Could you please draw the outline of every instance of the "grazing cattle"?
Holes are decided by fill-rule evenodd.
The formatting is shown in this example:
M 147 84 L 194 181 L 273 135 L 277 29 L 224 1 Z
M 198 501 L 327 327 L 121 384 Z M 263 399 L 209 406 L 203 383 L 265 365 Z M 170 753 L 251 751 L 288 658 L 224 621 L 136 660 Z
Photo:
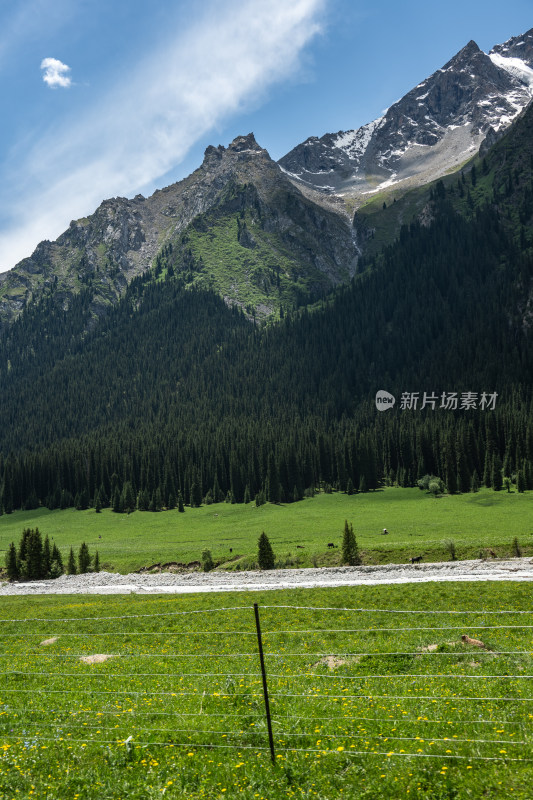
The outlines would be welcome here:
M 383 535 L 388 535 L 388 531 L 385 527 L 383 530 Z
M 335 548 L 335 544 L 330 542 L 330 543 L 327 544 L 327 547 L 330 548 Z
M 410 562 L 413 564 L 416 563 L 421 562 L 423 557 L 422 555 L 418 555 L 418 556 L 410 558 Z
M 231 546 L 229 549 L 230 553 L 234 550 L 233 549 Z
M 493 549 L 489 549 L 489 553 L 492 558 L 496 558 L 496 554 L 494 550 Z
M 305 547 L 300 545 L 297 545 L 296 548 L 299 549 L 305 549 Z

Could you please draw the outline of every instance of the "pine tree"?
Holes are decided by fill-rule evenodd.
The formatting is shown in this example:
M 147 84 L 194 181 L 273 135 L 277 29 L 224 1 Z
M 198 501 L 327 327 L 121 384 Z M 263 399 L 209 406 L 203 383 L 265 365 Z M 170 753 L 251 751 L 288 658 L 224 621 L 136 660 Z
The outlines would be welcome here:
M 498 454 L 494 454 L 492 460 L 491 478 L 491 482 L 492 486 L 495 491 L 500 491 L 503 485 L 502 468 L 502 464 L 501 459 Z
M 275 558 L 269 539 L 263 531 L 258 540 L 258 558 L 259 568 L 262 570 L 266 570 L 273 569 L 275 565 Z
M 100 570 L 100 562 L 98 550 L 97 549 L 95 553 L 94 560 L 93 571 L 95 572 L 99 572 Z
M 51 552 L 50 543 L 48 535 L 46 535 L 43 546 L 42 561 L 42 568 L 43 578 L 47 578 L 50 577 L 51 567 Z
M 181 513 L 185 512 L 183 497 L 180 490 L 178 494 L 178 511 Z
M 279 474 L 276 459 L 274 454 L 270 453 L 268 461 L 268 490 L 267 497 L 269 502 L 276 504 L 280 503 L 281 499 L 281 492 L 280 487 Z
M 94 500 L 94 504 L 95 512 L 100 514 L 102 507 L 99 490 L 97 490 L 95 494 Z
M 492 487 L 491 476 L 491 469 L 492 459 L 488 449 L 487 449 L 485 457 L 483 475 L 483 484 L 488 488 Z
M 211 552 L 208 548 L 203 549 L 201 558 L 203 571 L 206 572 L 211 571 L 215 567 Z
M 43 553 L 42 538 L 38 528 L 29 532 L 27 551 L 27 576 L 29 580 L 38 580 L 43 578 Z
M 77 570 L 75 558 L 74 553 L 72 546 L 71 545 L 67 566 L 67 575 L 73 575 L 77 574 Z
M 54 578 L 60 577 L 64 572 L 64 567 L 62 557 L 60 552 L 55 542 L 52 547 L 51 562 L 51 577 Z
M 353 524 L 349 524 L 347 520 L 345 520 L 342 548 L 342 563 L 352 566 L 357 566 L 361 564 L 361 559 L 359 554 L 358 547 L 353 529 Z
M 90 562 L 91 560 L 88 547 L 86 543 L 83 541 L 80 547 L 78 556 L 79 574 L 83 574 L 89 572 Z
M 519 469 L 517 473 L 517 477 L 516 481 L 517 489 L 518 493 L 524 493 L 526 486 L 525 478 L 523 470 Z
M 149 494 L 146 487 L 138 492 L 137 501 L 137 509 L 140 511 L 148 511 L 150 504 L 150 499 Z
M 117 485 L 112 493 L 112 511 L 116 513 L 122 513 L 124 509 L 123 508 L 122 496 Z
M 12 582 L 18 580 L 20 576 L 20 573 L 15 544 L 12 542 L 10 545 L 6 555 L 6 559 L 5 561 L 8 580 Z
M 121 496 L 122 511 L 129 513 L 135 511 L 136 505 L 135 495 L 133 489 L 132 485 L 130 481 L 126 481 L 124 484 Z

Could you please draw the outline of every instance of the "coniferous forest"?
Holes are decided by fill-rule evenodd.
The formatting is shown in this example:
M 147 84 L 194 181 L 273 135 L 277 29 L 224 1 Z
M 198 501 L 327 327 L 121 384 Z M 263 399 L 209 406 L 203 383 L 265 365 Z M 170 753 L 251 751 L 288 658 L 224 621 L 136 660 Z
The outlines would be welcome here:
M 507 136 L 469 174 L 440 181 L 428 193 L 429 220 L 402 225 L 398 240 L 371 258 L 363 258 L 353 281 L 303 307 L 286 310 L 280 320 L 262 326 L 238 307 L 229 307 L 215 292 L 195 287 L 179 247 L 165 249 L 154 268 L 131 282 L 121 301 L 96 323 L 90 314 L 91 288 L 87 286 L 65 310 L 53 291 L 32 305 L 3 333 L 0 342 L 0 512 L 21 508 L 112 507 L 115 511 L 152 510 L 221 501 L 294 502 L 320 487 L 350 492 L 373 490 L 384 484 L 413 485 L 426 474 L 440 477 L 450 493 L 474 490 L 483 484 L 499 490 L 506 477 L 516 482 L 519 491 L 533 488 L 533 340 L 530 296 L 533 284 L 531 155 L 521 140 L 531 132 L 531 113 L 512 136 Z M 440 407 L 442 395 L 471 393 L 477 396 L 476 408 Z M 397 399 L 394 409 L 380 414 L 374 401 L 377 390 L 390 391 Z M 493 409 L 479 407 L 482 393 L 498 395 Z M 401 408 L 402 395 L 418 394 L 417 408 Z M 422 409 L 424 394 L 439 399 Z

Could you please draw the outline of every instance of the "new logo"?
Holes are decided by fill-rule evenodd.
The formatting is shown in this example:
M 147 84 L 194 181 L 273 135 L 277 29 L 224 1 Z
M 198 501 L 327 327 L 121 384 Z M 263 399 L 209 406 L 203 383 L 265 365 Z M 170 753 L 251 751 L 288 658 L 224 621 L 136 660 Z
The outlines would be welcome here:
M 375 402 L 376 404 L 376 408 L 380 411 L 385 411 L 393 407 L 396 401 L 395 397 L 391 394 L 384 390 L 379 390 L 376 394 Z

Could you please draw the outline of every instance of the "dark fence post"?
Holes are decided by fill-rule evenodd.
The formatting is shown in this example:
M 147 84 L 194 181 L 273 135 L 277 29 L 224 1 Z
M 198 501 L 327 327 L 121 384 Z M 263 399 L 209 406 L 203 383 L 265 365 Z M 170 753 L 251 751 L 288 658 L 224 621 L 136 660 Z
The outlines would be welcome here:
M 258 604 L 254 602 L 254 608 L 259 652 L 263 685 L 263 690 L 269 739 L 269 743 L 272 762 L 275 763 L 275 754 L 270 711 L 266 673 L 265 667 L 261 633 L 260 622 L 259 617 Z

